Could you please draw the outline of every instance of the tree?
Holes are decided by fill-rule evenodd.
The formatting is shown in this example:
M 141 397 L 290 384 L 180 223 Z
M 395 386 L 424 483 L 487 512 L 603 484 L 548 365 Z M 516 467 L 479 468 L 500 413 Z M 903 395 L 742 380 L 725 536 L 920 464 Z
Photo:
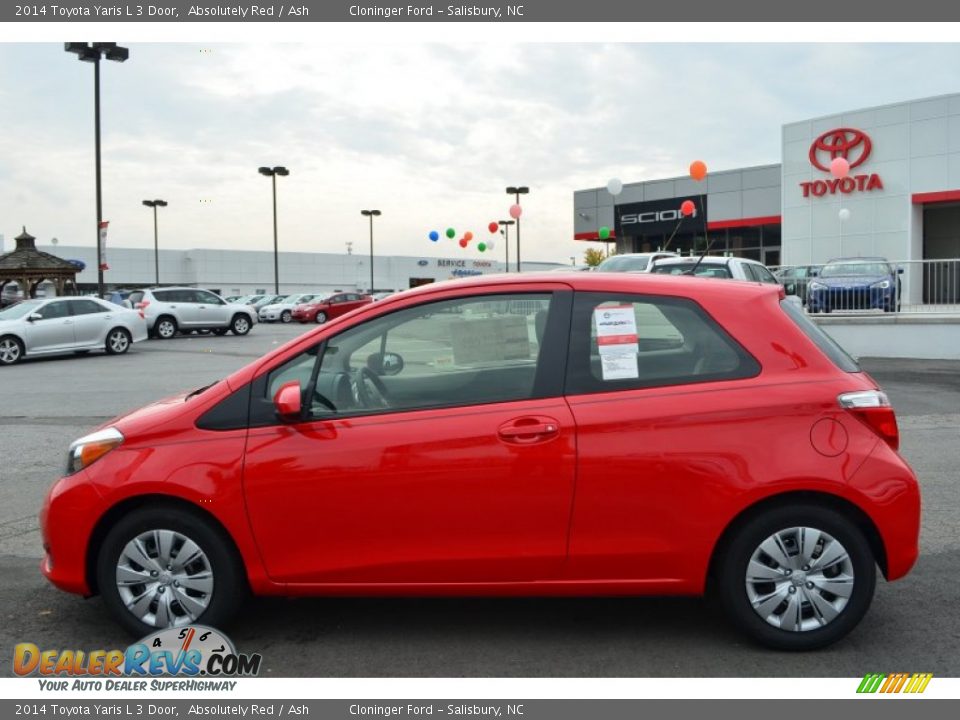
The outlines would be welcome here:
M 584 261 L 587 266 L 592 267 L 598 266 L 604 259 L 604 252 L 595 248 L 588 248 L 584 253 Z

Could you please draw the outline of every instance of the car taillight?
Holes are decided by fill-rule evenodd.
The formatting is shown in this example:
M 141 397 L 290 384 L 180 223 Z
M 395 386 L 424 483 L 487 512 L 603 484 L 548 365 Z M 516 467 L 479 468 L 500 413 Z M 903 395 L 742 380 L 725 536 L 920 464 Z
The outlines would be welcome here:
M 148 305 L 150 304 L 149 301 L 140 301 L 135 306 L 138 311 L 139 315 L 142 319 L 145 319 L 145 311 Z
M 869 390 L 841 394 L 838 398 L 839 405 L 857 417 L 869 427 L 894 450 L 899 449 L 899 432 L 895 413 L 886 394 L 878 390 Z

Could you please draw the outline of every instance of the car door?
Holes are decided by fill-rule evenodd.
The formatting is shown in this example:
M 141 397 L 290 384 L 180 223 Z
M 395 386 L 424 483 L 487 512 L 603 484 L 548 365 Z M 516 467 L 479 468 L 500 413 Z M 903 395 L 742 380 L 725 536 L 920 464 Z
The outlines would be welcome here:
M 44 305 L 30 315 L 39 315 L 39 319 L 27 320 L 25 332 L 26 353 L 43 353 L 70 350 L 76 347 L 75 330 L 74 332 L 75 321 L 71 313 L 68 300 L 53 300 Z
M 578 430 L 577 493 L 571 528 L 570 555 L 566 571 L 571 579 L 616 578 L 677 585 L 678 591 L 699 591 L 690 581 L 690 558 L 708 550 L 719 531 L 709 524 L 721 514 L 712 510 L 735 488 L 750 483 L 751 461 L 757 457 L 755 441 L 775 420 L 755 406 L 764 397 L 748 379 L 759 372 L 759 364 L 698 305 L 689 299 L 627 294 L 577 293 L 571 326 L 566 391 Z
M 172 297 L 171 307 L 175 306 L 179 325 L 184 328 L 195 328 L 203 326 L 203 313 L 200 309 L 202 299 L 197 290 L 189 289 L 181 289 L 169 291 Z
M 528 298 L 526 313 L 508 310 L 515 295 L 475 296 L 410 307 L 357 324 L 259 376 L 251 386 L 251 425 L 246 450 L 243 482 L 251 525 L 270 577 L 283 583 L 456 583 L 526 581 L 555 577 L 564 563 L 574 486 L 575 430 L 569 409 L 561 394 L 562 370 L 570 295 L 546 286 Z M 306 404 L 302 420 L 285 423 L 277 420 L 271 399 L 280 387 L 291 380 L 299 380 Z M 389 374 L 381 374 L 383 351 L 390 357 Z M 378 384 L 389 400 L 380 402 Z
M 328 320 L 344 314 L 347 301 L 347 294 L 342 293 L 333 295 L 325 301 L 326 309 L 322 310 L 326 315 Z
M 108 324 L 122 309 L 118 307 L 116 312 L 110 312 L 109 308 L 91 299 L 84 298 L 68 300 L 74 320 L 74 331 L 77 348 L 102 346 L 105 342 Z
M 191 293 L 197 302 L 196 307 L 196 315 L 198 325 L 208 327 L 225 327 L 229 322 L 227 307 L 223 300 L 213 293 L 203 290 L 196 290 Z

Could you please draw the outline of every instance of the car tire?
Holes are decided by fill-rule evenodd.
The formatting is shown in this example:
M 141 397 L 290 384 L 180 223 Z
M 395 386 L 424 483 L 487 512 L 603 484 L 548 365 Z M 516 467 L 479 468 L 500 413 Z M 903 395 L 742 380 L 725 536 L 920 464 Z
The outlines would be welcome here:
M 316 324 L 324 324 L 327 320 L 327 314 L 321 311 L 316 314 L 315 319 Z
M 222 336 L 226 334 L 229 330 L 229 328 L 217 328 L 213 330 L 213 334 L 217 336 Z
M 132 343 L 132 338 L 129 332 L 124 328 L 118 327 L 112 329 L 107 335 L 105 343 L 106 354 L 115 355 L 125 354 L 129 349 Z
M 234 335 L 241 336 L 248 334 L 250 331 L 252 324 L 251 320 L 245 315 L 238 313 L 231 321 L 230 330 Z
M 23 343 L 18 338 L 11 336 L 0 337 L 0 365 L 13 365 L 20 361 L 23 357 L 25 349 Z
M 165 340 L 171 339 L 176 336 L 179 329 L 177 321 L 172 316 L 162 316 L 156 320 L 154 328 L 155 335 L 159 338 Z
M 282 311 L 280 318 L 281 322 L 285 324 L 290 323 L 292 319 L 292 315 L 290 311 Z
M 770 648 L 795 651 L 812 650 L 832 644 L 851 632 L 867 612 L 873 597 L 876 581 L 875 559 L 869 543 L 860 528 L 840 511 L 814 504 L 798 504 L 770 509 L 754 517 L 739 527 L 722 549 L 713 580 L 719 601 L 728 617 L 738 628 L 755 641 Z M 809 561 L 803 558 L 803 543 L 812 544 Z
M 220 627 L 231 619 L 242 605 L 248 591 L 242 564 L 230 540 L 223 531 L 197 511 L 162 505 L 137 509 L 126 514 L 107 532 L 97 554 L 96 575 L 99 590 L 105 605 L 120 625 L 135 636 L 142 637 L 177 622 Z M 177 564 L 179 553 L 188 547 L 195 558 L 181 568 Z

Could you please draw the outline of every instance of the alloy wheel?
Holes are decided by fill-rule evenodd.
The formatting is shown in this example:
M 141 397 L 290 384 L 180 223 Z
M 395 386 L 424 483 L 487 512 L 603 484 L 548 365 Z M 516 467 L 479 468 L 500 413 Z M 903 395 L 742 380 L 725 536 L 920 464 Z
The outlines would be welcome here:
M 159 628 L 171 627 L 194 623 L 210 604 L 213 595 L 214 581 L 212 566 L 205 552 L 192 540 L 184 534 L 169 529 L 154 529 L 141 533 L 126 543 L 117 561 L 115 575 L 117 588 L 121 600 L 129 612 L 146 625 Z
M 127 334 L 121 330 L 113 331 L 108 339 L 110 348 L 113 353 L 120 354 L 124 353 L 128 348 L 130 343 Z
M 745 580 L 746 591 L 751 607 L 768 624 L 786 631 L 804 632 L 824 627 L 839 617 L 847 605 L 854 590 L 854 574 L 853 563 L 847 550 L 838 540 L 822 530 L 809 527 L 791 527 L 773 533 L 756 547 L 747 565 Z
M 157 332 L 160 337 L 164 339 L 170 339 L 176 334 L 176 328 L 173 322 L 168 320 L 163 320 L 158 325 Z
M 0 339 L 0 364 L 14 364 L 20 359 L 22 352 L 20 344 L 11 337 Z

